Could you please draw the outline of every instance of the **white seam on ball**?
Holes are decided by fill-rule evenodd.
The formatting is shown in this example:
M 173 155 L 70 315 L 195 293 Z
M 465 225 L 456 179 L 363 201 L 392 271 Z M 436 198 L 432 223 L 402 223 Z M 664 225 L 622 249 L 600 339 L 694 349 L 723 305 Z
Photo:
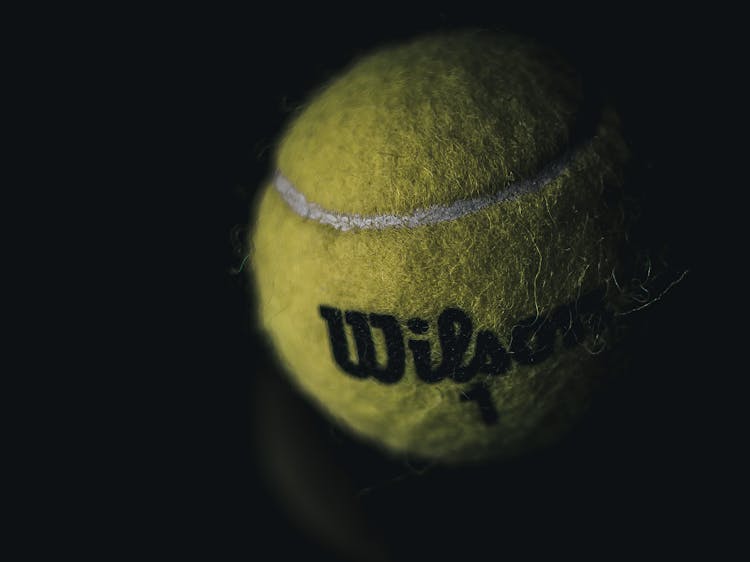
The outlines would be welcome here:
M 549 165 L 536 177 L 515 182 L 495 193 L 470 199 L 463 199 L 447 205 L 435 205 L 416 210 L 410 214 L 402 215 L 385 214 L 381 215 L 368 215 L 338 213 L 326 209 L 308 200 L 278 169 L 273 180 L 274 187 L 290 208 L 300 216 L 343 231 L 355 229 L 370 230 L 380 230 L 390 228 L 414 228 L 457 219 L 478 211 L 492 205 L 513 200 L 525 194 L 539 191 L 558 177 L 570 160 L 570 154 L 566 153 L 563 157 Z

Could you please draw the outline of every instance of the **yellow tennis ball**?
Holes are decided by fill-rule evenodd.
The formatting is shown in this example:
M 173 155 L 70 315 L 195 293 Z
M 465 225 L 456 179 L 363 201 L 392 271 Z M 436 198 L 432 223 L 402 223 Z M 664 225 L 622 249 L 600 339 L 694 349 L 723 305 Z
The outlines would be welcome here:
M 448 462 L 474 461 L 489 457 L 514 455 L 554 439 L 583 413 L 594 385 L 603 375 L 601 359 L 613 340 L 611 279 L 625 231 L 619 199 L 626 153 L 613 112 L 588 104 L 576 75 L 558 58 L 520 38 L 471 31 L 429 36 L 378 51 L 360 60 L 326 86 L 296 115 L 277 148 L 274 173 L 259 198 L 250 248 L 260 320 L 281 362 L 298 387 L 334 419 L 357 434 L 396 453 Z

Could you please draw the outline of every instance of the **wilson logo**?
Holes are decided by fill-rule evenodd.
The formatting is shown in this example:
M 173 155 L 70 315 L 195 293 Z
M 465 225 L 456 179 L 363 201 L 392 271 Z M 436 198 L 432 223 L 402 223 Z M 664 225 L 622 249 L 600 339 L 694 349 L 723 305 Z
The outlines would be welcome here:
M 507 336 L 507 349 L 494 332 L 487 330 L 474 331 L 474 325 L 470 316 L 459 308 L 445 308 L 436 320 L 437 342 L 440 348 L 440 362 L 435 362 L 433 355 L 433 344 L 428 338 L 431 329 L 430 322 L 420 318 L 409 319 L 405 324 L 409 338 L 405 341 L 401 322 L 393 315 L 339 309 L 324 304 L 319 307 L 320 314 L 327 326 L 333 358 L 342 371 L 361 380 L 370 377 L 387 384 L 397 383 L 404 375 L 408 348 L 411 353 L 417 376 L 425 383 L 435 383 L 448 379 L 458 383 L 468 382 L 478 373 L 500 376 L 508 372 L 512 362 L 521 365 L 540 364 L 554 353 L 557 344 L 570 349 L 592 334 L 599 335 L 606 327 L 608 319 L 603 308 L 603 290 L 598 290 L 574 301 L 560 306 L 548 313 L 518 321 Z M 377 360 L 373 330 L 381 330 L 385 342 L 386 354 L 384 363 Z M 356 353 L 352 353 L 347 337 L 345 323 L 351 328 Z M 466 356 L 473 339 L 475 343 L 472 357 Z

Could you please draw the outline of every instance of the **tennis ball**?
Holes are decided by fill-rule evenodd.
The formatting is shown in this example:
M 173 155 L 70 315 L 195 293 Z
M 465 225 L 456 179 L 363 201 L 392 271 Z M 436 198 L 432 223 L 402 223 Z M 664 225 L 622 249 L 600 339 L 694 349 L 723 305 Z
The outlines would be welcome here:
M 275 153 L 276 170 L 259 196 L 250 248 L 260 324 L 293 382 L 339 424 L 391 452 L 450 463 L 516 455 L 554 440 L 582 414 L 598 381 L 606 374 L 605 352 L 615 344 L 613 272 L 625 234 L 620 192 L 627 154 L 614 112 L 588 98 L 574 70 L 543 48 L 520 38 L 478 30 L 428 36 L 377 51 L 359 60 L 320 90 L 291 121 Z

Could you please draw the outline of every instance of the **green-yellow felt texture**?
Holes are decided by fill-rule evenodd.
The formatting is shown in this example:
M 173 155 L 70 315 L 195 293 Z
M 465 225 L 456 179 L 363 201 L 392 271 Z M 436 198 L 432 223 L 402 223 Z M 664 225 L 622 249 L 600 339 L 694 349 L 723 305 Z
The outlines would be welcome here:
M 290 124 L 276 152 L 277 170 L 309 204 L 335 217 L 329 223 L 299 212 L 270 180 L 260 194 L 251 241 L 251 259 L 261 322 L 283 366 L 301 390 L 342 426 L 392 452 L 447 462 L 463 462 L 516 454 L 553 440 L 581 415 L 598 380 L 603 376 L 603 351 L 613 342 L 608 323 L 612 279 L 624 233 L 619 194 L 626 154 L 614 114 L 601 109 L 587 134 L 581 136 L 580 118 L 586 101 L 575 75 L 559 60 L 517 38 L 478 32 L 431 36 L 379 51 L 361 60 L 322 89 Z M 457 369 L 465 368 L 476 357 L 479 332 L 493 333 L 502 352 L 483 359 L 467 381 L 451 369 L 431 381 L 418 373 L 411 340 L 429 342 L 431 367 L 437 373 L 446 350 L 437 321 L 447 309 L 460 311 L 472 323 L 468 347 L 461 352 Z M 353 365 L 365 363 L 347 312 L 359 313 L 369 324 L 377 371 L 398 355 L 373 315 L 394 318 L 403 344 L 403 374 L 388 383 L 364 371 L 355 376 L 345 370 L 333 351 L 331 310 L 340 311 L 347 353 Z M 431 208 L 496 196 L 540 175 L 554 161 L 563 164 L 544 185 L 442 221 L 377 228 L 336 228 L 336 217 L 404 217 Z M 528 349 L 550 348 L 530 360 L 511 339 L 524 332 Z M 553 315 L 559 326 L 549 340 L 538 332 Z M 578 311 L 577 302 L 595 293 L 595 308 Z M 487 395 L 493 415 L 474 398 L 478 388 Z M 409 320 L 423 319 L 427 333 L 414 332 Z M 533 323 L 534 330 L 523 332 L 517 327 Z

